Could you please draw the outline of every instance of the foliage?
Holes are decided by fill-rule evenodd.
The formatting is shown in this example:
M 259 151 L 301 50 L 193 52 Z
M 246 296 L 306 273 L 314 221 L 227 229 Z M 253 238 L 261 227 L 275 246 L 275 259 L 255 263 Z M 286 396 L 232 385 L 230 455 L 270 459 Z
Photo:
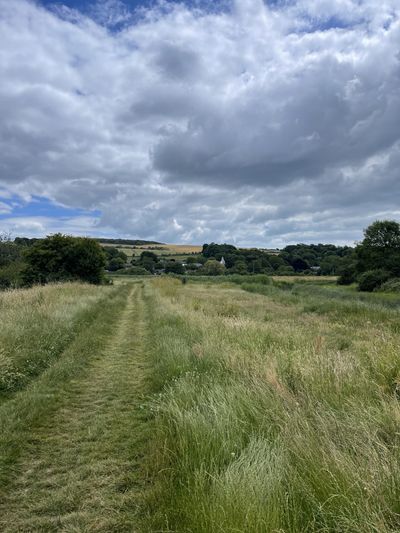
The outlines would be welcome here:
M 337 280 L 337 284 L 340 285 L 349 285 L 355 282 L 356 280 L 357 274 L 356 269 L 354 264 L 343 267 L 339 272 L 339 276 Z
M 144 268 L 140 266 L 133 266 L 131 267 L 125 268 L 117 271 L 112 274 L 117 275 L 134 275 L 132 276 L 141 275 L 150 275 L 151 273 L 147 270 Z
M 159 259 L 158 255 L 153 252 L 149 251 L 145 250 L 147 251 L 143 251 L 140 255 L 140 259 L 142 262 L 146 259 L 150 259 L 156 263 L 157 263 Z
M 363 246 L 369 248 L 392 249 L 400 249 L 400 224 L 392 220 L 385 220 L 383 221 L 376 221 L 369 226 L 367 228 L 364 232 Z
M 19 261 L 21 256 L 21 250 L 19 246 L 15 244 L 8 235 L 4 234 L 0 234 L 0 268 L 11 265 L 11 263 Z
M 400 226 L 397 222 L 385 220 L 386 221 L 376 221 L 367 228 L 364 233 L 364 239 L 356 249 L 357 263 L 357 272 L 362 273 L 370 270 L 379 269 L 383 269 L 388 272 L 394 277 L 400 276 Z
M 238 250 L 235 246 L 228 244 L 220 244 L 213 243 L 209 244 L 204 244 L 202 250 L 202 256 L 209 258 L 214 258 L 221 261 L 221 257 L 229 254 L 234 253 Z
M 382 284 L 388 280 L 390 276 L 390 273 L 384 270 L 380 269 L 373 270 L 367 271 L 361 274 L 358 279 L 358 288 L 360 291 L 369 292 L 379 288 Z
M 392 278 L 382 284 L 378 290 L 382 292 L 386 292 L 390 293 L 394 292 L 395 293 L 400 293 L 400 278 Z
M 23 265 L 21 261 L 17 261 L 9 264 L 0 268 L 0 290 L 15 288 L 19 287 L 21 283 L 21 272 Z
M 201 255 L 197 254 L 193 254 L 193 255 L 187 257 L 185 261 L 189 266 L 190 264 L 203 263 L 203 265 L 206 261 L 206 258 Z
M 185 273 L 185 269 L 181 263 L 176 261 L 169 261 L 165 263 L 165 271 L 166 273 L 183 274 Z
M 228 272 L 241 274 L 254 273 L 271 273 L 288 274 L 292 272 L 297 273 L 311 273 L 313 268 L 318 270 L 321 275 L 336 275 L 339 269 L 345 265 L 353 255 L 354 250 L 348 246 L 338 247 L 334 245 L 314 244 L 308 245 L 304 244 L 292 245 L 286 247 L 278 254 L 259 249 L 243 249 L 237 248 L 232 245 L 211 243 L 203 245 L 202 255 L 206 258 L 213 258 L 219 261 L 223 256 Z
M 201 269 L 201 273 L 212 276 L 222 275 L 225 273 L 226 269 L 224 265 L 223 265 L 218 261 L 214 259 L 209 259 L 204 265 Z
M 124 252 L 115 247 L 108 246 L 103 248 L 106 255 L 106 270 L 113 272 L 122 268 L 126 265 L 128 257 Z
M 4 289 L 15 288 L 19 286 L 21 281 L 20 276 L 22 265 L 22 250 L 21 246 L 12 241 L 9 235 L 5 234 L 0 234 L 0 290 Z
M 118 270 L 124 268 L 124 267 L 126 263 L 121 257 L 115 257 L 110 260 L 107 265 L 107 270 L 111 272 L 117 271 Z
M 73 280 L 81 280 L 96 284 L 100 283 L 103 279 L 103 274 L 105 263 L 105 255 L 101 246 L 94 239 L 68 236 L 56 234 L 36 242 L 24 252 L 24 257 L 26 264 L 22 273 L 24 284 L 29 285 L 39 283 L 44 284 L 52 281 Z

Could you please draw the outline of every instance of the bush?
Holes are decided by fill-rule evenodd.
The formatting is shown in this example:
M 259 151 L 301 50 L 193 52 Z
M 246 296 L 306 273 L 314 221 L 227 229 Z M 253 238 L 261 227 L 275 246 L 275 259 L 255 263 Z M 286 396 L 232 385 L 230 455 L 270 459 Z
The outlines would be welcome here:
M 16 262 L 0 268 L 0 290 L 15 288 L 19 286 L 21 282 L 20 278 L 22 263 Z
M 218 261 L 214 259 L 209 259 L 202 268 L 201 271 L 202 274 L 210 276 L 222 275 L 224 274 L 226 270 L 225 266 Z
M 393 292 L 400 293 L 400 278 L 392 278 L 382 284 L 378 290 L 381 292 Z
M 180 274 L 184 274 L 185 272 L 185 268 L 180 262 L 170 261 L 165 264 L 165 272 L 167 273 Z
M 149 271 L 142 267 L 138 266 L 133 266 L 131 267 L 119 270 L 113 273 L 115 275 L 152 275 Z
M 365 292 L 371 292 L 377 289 L 385 282 L 389 279 L 390 275 L 387 271 L 380 269 L 372 270 L 365 272 L 359 276 L 358 281 L 359 282 L 358 286 L 358 290 Z
M 114 272 L 124 267 L 125 263 L 126 263 L 123 259 L 122 257 L 113 257 L 109 262 L 107 266 L 107 270 L 113 272 Z
M 337 280 L 337 284 L 340 285 L 349 285 L 355 282 L 356 281 L 355 270 L 354 268 L 350 267 L 346 267 L 341 271 L 340 275 Z

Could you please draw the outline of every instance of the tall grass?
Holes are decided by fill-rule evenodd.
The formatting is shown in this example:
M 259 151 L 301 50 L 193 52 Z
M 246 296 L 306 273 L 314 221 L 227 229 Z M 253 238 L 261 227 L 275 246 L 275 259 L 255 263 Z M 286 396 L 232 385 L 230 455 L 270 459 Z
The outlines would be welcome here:
M 149 517 L 144 527 L 146 531 L 203 532 L 277 532 L 322 531 L 387 532 L 400 530 L 400 426 L 399 391 L 400 385 L 399 330 L 392 326 L 399 318 L 398 310 L 378 306 L 374 302 L 332 298 L 326 310 L 323 293 L 305 289 L 298 292 L 268 285 L 262 288 L 264 295 L 222 285 L 181 284 L 175 280 L 155 280 L 146 292 L 151 325 L 150 346 L 154 364 L 153 387 L 158 392 L 151 403 L 155 429 L 148 461 L 156 485 L 147 503 Z
M 77 283 L 51 285 L 24 290 L 17 290 L 0 293 L 0 399 L 24 387 L 52 363 L 79 332 L 89 325 L 110 294 L 111 288 Z
M 28 353 L 30 336 L 33 332 L 38 338 L 32 338 L 32 344 L 39 349 L 38 366 L 34 369 L 43 368 L 44 362 L 39 354 L 48 354 L 46 350 L 40 351 L 43 346 L 48 346 L 54 336 L 58 352 L 51 351 L 51 357 L 44 359 L 47 366 L 40 375 L 30 381 L 25 388 L 19 390 L 0 405 L 0 497 L 6 489 L 10 479 L 18 468 L 19 457 L 32 438 L 32 431 L 40 424 L 46 424 L 47 417 L 62 407 L 68 398 L 66 391 L 72 378 L 80 378 L 84 375 L 89 363 L 101 350 L 104 344 L 112 334 L 121 311 L 125 306 L 129 287 L 123 285 L 116 287 L 96 287 L 79 284 L 65 284 L 8 293 L 3 300 L 3 309 L 8 309 L 7 322 L 8 327 L 2 326 L 3 337 L 11 347 L 19 346 L 15 338 L 19 339 L 22 354 Z M 21 369 L 21 373 L 26 372 L 25 359 L 17 357 L 15 367 Z M 15 323 L 13 330 L 11 316 L 20 320 L 26 320 L 28 324 Z M 19 337 L 17 331 L 19 326 L 24 330 Z M 61 334 L 57 332 L 57 323 L 62 330 Z M 12 364 L 15 359 L 9 358 Z M 64 351 L 59 353 L 63 345 Z M 24 374 L 32 378 L 34 375 Z

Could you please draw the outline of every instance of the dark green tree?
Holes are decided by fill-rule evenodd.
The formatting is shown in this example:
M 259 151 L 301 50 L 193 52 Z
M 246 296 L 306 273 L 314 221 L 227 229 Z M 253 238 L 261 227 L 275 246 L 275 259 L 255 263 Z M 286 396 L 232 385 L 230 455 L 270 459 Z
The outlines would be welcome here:
M 156 263 L 158 262 L 159 258 L 155 253 L 145 250 L 147 251 L 143 251 L 140 256 L 140 261 L 143 262 L 146 258 L 149 259 L 150 259 Z
M 387 220 L 382 221 L 376 221 L 367 228 L 364 232 L 364 239 L 356 248 L 357 263 L 356 265 L 358 273 L 361 273 L 372 270 L 382 269 L 394 277 L 400 277 L 400 224 L 395 221 Z
M 113 272 L 122 269 L 126 264 L 126 263 L 123 259 L 123 258 L 117 256 L 113 258 L 108 262 L 107 266 L 107 270 L 111 272 Z
M 122 268 L 126 265 L 128 259 L 127 255 L 116 247 L 107 246 L 103 248 L 107 258 L 106 269 L 109 271 L 114 271 L 118 270 Z
M 165 272 L 168 273 L 183 274 L 185 273 L 185 269 L 181 262 L 174 261 L 168 261 L 165 265 Z
M 24 283 L 28 285 L 36 283 L 45 283 L 53 281 L 80 280 L 96 284 L 100 283 L 103 279 L 106 260 L 105 254 L 99 243 L 93 239 L 89 238 L 73 237 L 60 234 L 56 234 L 39 240 L 24 251 L 25 265 L 22 274 Z

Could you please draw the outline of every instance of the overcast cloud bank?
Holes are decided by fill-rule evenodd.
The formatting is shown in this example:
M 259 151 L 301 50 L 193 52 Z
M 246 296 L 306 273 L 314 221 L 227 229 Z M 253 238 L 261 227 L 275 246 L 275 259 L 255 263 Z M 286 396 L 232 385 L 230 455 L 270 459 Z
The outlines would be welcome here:
M 398 0 L 303 0 L 265 4 L 260 0 L 238 0 L 219 13 L 163 2 L 156 8 L 130 12 L 121 1 L 98 2 L 93 9 L 93 19 L 67 8 L 47 9 L 27 0 L 0 0 L 0 226 L 18 233 L 34 235 L 58 230 L 76 233 L 139 237 L 168 242 L 192 242 L 227 241 L 244 245 L 279 246 L 294 242 L 324 242 L 351 243 L 361 237 L 361 229 L 377 218 L 400 218 L 400 6 Z M 102 213 L 65 219 L 13 216 L 13 206 L 28 201 L 36 194 L 68 207 Z

